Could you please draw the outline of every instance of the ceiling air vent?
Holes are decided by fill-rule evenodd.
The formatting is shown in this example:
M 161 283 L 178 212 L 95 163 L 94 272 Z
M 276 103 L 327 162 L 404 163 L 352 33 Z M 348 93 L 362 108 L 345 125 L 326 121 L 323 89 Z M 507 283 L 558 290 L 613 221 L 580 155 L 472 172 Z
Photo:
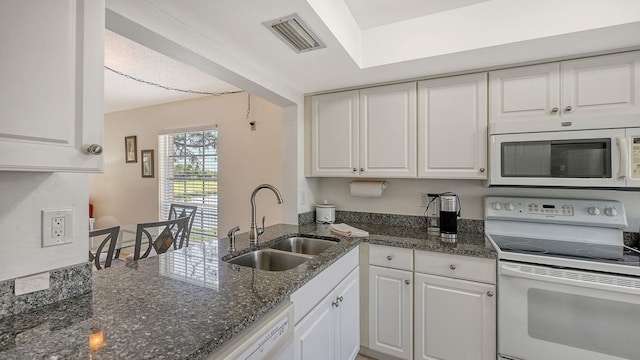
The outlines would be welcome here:
M 286 17 L 262 23 L 268 28 L 277 36 L 285 42 L 289 46 L 298 53 L 324 48 L 325 46 L 298 16 L 297 14 L 293 14 Z

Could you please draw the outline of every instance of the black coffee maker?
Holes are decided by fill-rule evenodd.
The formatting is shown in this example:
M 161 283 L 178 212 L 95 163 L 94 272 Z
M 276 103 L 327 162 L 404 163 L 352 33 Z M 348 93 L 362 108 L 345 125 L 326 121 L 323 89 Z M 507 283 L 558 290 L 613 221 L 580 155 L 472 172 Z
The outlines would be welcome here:
M 453 193 L 448 192 L 446 193 L 440 194 L 439 198 L 440 202 L 440 232 L 441 240 L 445 242 L 449 242 L 453 243 L 457 242 L 457 219 L 460 215 L 461 207 L 459 197 Z

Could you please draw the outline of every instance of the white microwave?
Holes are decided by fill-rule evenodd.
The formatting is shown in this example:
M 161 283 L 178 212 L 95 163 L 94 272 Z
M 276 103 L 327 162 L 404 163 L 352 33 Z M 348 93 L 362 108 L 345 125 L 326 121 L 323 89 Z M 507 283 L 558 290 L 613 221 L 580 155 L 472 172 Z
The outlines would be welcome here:
M 497 134 L 489 135 L 489 186 L 527 186 L 611 188 L 640 187 L 640 128 L 603 129 L 591 130 Z

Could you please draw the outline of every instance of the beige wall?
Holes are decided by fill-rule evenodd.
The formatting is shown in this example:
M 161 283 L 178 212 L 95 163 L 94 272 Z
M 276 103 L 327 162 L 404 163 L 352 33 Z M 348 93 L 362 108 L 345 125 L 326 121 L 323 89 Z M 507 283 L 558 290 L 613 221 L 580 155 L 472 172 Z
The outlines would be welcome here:
M 96 227 L 158 220 L 157 136 L 159 132 L 169 129 L 180 129 L 217 124 L 219 132 L 219 191 L 218 226 L 220 236 L 226 236 L 227 230 L 236 225 L 240 226 L 242 232 L 248 231 L 250 220 L 250 195 L 255 186 L 262 183 L 269 183 L 281 189 L 283 182 L 283 154 L 284 150 L 282 108 L 252 95 L 250 119 L 256 121 L 256 131 L 251 131 L 245 118 L 247 109 L 247 95 L 243 94 L 209 97 L 105 114 L 105 165 L 103 174 L 93 174 L 89 176 L 89 196 L 94 208 Z M 284 206 L 296 206 L 293 199 L 278 206 L 274 195 L 263 190 L 257 195 L 257 217 L 267 216 L 266 224 L 282 223 Z M 154 178 L 141 178 L 140 152 L 144 149 L 155 149 L 156 170 Z M 138 163 L 124 163 L 124 136 L 137 135 Z

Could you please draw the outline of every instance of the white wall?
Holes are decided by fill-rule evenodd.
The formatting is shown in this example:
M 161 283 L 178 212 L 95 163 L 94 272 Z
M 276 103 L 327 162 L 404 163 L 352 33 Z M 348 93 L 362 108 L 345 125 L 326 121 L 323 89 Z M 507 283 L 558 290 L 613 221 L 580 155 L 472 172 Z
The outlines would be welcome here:
M 349 183 L 352 179 L 324 178 L 319 180 L 319 189 L 315 196 L 318 202 L 325 200 L 336 204 L 336 210 L 342 210 L 364 212 L 401 214 L 406 215 L 424 215 L 425 208 L 421 207 L 420 193 L 439 193 L 450 191 L 459 195 L 462 206 L 462 218 L 471 219 L 483 219 L 483 200 L 485 196 L 498 196 L 503 195 L 514 196 L 565 198 L 602 199 L 618 200 L 624 203 L 629 224 L 629 231 L 637 232 L 640 224 L 640 191 L 625 191 L 573 189 L 492 188 L 483 187 L 483 181 L 471 180 L 434 180 L 400 179 L 388 180 L 389 186 L 381 198 L 364 198 L 351 196 L 349 190 Z
M 89 175 L 90 200 L 93 205 L 97 228 L 114 224 L 126 224 L 158 220 L 157 136 L 159 131 L 218 124 L 219 135 L 219 188 L 218 228 L 220 236 L 226 236 L 226 231 L 237 224 L 243 232 L 248 231 L 250 220 L 250 195 L 254 188 L 261 183 L 270 183 L 282 190 L 283 180 L 283 152 L 292 152 L 283 145 L 283 112 L 281 108 L 258 97 L 252 95 L 250 120 L 256 121 L 256 131 L 251 131 L 245 118 L 247 109 L 247 94 L 237 94 L 218 97 L 209 97 L 105 114 L 105 173 Z M 257 217 L 267 216 L 266 224 L 282 223 L 285 205 L 295 208 L 295 200 L 285 198 L 284 205 L 277 205 L 274 194 L 263 190 L 257 195 Z M 156 172 L 154 178 L 141 178 L 140 152 L 144 149 L 155 149 Z M 138 146 L 138 163 L 124 163 L 124 136 L 136 135 Z
M 87 174 L 0 172 L 0 228 L 2 232 L 0 239 L 0 281 L 51 270 L 88 261 L 88 199 Z M 73 211 L 73 226 L 72 243 L 45 248 L 41 248 L 41 209 L 61 209 L 70 207 Z

